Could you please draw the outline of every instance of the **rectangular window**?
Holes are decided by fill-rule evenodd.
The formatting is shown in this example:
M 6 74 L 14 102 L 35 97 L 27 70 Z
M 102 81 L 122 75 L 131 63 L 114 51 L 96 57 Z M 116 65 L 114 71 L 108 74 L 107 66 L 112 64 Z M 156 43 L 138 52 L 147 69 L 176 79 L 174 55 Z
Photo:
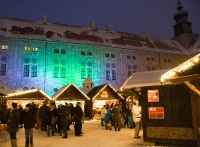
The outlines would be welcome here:
M 136 60 L 136 56 L 132 56 L 132 60 Z
M 6 75 L 6 64 L 0 64 L 0 75 Z
M 81 79 L 85 79 L 86 77 L 86 69 L 85 68 L 81 68 Z
M 127 59 L 131 59 L 131 56 L 129 55 L 127 55 Z
M 116 58 L 115 54 L 111 54 L 111 58 Z
M 151 61 L 154 61 L 154 58 L 151 58 Z
M 54 49 L 54 53 L 59 53 L 59 49 Z
M 60 78 L 66 78 L 66 67 L 60 67 Z
M 150 107 L 148 108 L 149 114 L 149 119 L 164 119 L 164 108 L 162 107 Z
M 148 102 L 159 102 L 159 91 L 157 90 L 148 90 Z
M 29 73 L 30 65 L 24 65 L 24 77 L 29 77 Z
M 117 79 L 116 70 L 112 70 L 112 80 L 116 80 Z
M 92 56 L 92 52 L 87 52 L 87 54 L 88 56 Z
M 24 51 L 31 51 L 31 48 L 29 47 L 24 47 Z
M 81 51 L 81 55 L 86 55 L 86 52 L 85 51 Z
M 171 63 L 171 59 L 168 59 L 168 63 Z
M 110 54 L 109 53 L 105 53 L 105 57 L 110 57 Z
M 8 45 L 2 45 L 2 50 L 8 50 Z
M 87 72 L 88 78 L 89 76 L 92 80 L 92 68 L 87 68 Z
M 37 65 L 32 65 L 31 68 L 31 77 L 37 77 Z
M 150 61 L 150 57 L 146 57 L 146 60 L 149 61 Z
M 59 71 L 59 67 L 58 66 L 54 66 L 53 71 L 53 76 L 54 78 L 58 78 Z
M 38 52 L 38 48 L 33 47 L 32 50 L 32 52 Z
M 110 70 L 106 70 L 106 80 L 110 80 Z
M 128 71 L 128 77 L 130 77 L 131 76 L 133 72 L 132 71 Z
M 62 49 L 64 50 L 61 50 L 61 54 L 66 54 L 66 50 Z
M 164 62 L 167 62 L 167 59 L 164 59 Z

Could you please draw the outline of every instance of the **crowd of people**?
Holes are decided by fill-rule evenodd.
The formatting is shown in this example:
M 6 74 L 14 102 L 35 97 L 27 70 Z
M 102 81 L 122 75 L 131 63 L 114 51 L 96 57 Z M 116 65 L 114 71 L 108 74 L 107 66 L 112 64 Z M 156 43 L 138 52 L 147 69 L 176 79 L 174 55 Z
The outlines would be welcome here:
M 52 104 L 49 106 L 44 102 L 42 106 L 40 107 L 33 102 L 27 104 L 24 109 L 19 104 L 12 102 L 7 110 L 7 105 L 3 105 L 0 112 L 0 120 L 2 124 L 7 124 L 6 131 L 8 131 L 10 135 L 11 145 L 12 147 L 16 147 L 17 145 L 17 140 L 16 136 L 17 132 L 20 128 L 24 128 L 25 132 L 25 147 L 29 147 L 29 145 L 33 146 L 33 129 L 36 128 L 47 133 L 47 137 L 52 136 L 56 133 L 60 134 L 61 137 L 63 132 L 63 138 L 68 138 L 68 136 L 67 131 L 70 130 L 70 125 L 74 123 L 75 135 L 75 136 L 80 137 L 82 136 L 82 124 L 84 120 L 84 114 L 82 108 L 82 103 L 78 101 L 75 108 L 71 103 L 65 103 L 64 105 L 60 104 L 56 109 L 56 104 Z
M 139 102 L 136 98 L 134 101 L 134 103 L 131 109 L 128 108 L 125 112 L 122 112 L 122 111 L 121 107 L 119 103 L 112 103 L 110 106 L 109 104 L 105 105 L 101 108 L 101 126 L 104 126 L 105 123 L 105 128 L 111 130 L 113 125 L 115 130 L 116 131 L 120 131 L 120 129 L 126 127 L 126 126 L 130 128 L 135 128 L 135 131 L 134 138 L 141 138 L 139 135 L 139 133 L 141 128 L 141 124 L 142 110 L 140 105 L 139 107 Z

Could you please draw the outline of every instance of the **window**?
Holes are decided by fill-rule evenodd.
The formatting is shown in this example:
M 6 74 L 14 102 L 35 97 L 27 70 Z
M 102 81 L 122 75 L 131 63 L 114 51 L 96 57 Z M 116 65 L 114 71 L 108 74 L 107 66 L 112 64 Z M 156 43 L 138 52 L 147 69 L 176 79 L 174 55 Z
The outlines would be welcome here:
M 29 77 L 29 73 L 30 65 L 24 65 L 24 77 Z
M 154 58 L 151 58 L 151 61 L 154 61 Z
M 111 54 L 111 58 L 115 58 L 115 54 Z
M 110 54 L 109 53 L 105 53 L 105 57 L 110 57 Z
M 92 56 L 92 52 L 87 52 L 87 54 L 88 56 Z
M 37 65 L 31 65 L 31 77 L 37 77 Z
M 106 70 L 106 80 L 110 80 L 110 70 Z
M 127 55 L 127 59 L 131 59 L 131 56 L 129 55 Z
M 150 57 L 147 57 L 146 60 L 149 61 L 150 61 Z
M 86 77 L 86 69 L 85 68 L 81 68 L 81 79 L 85 79 Z
M 66 50 L 62 49 L 64 50 L 61 50 L 61 54 L 66 54 Z
M 0 64 L 0 75 L 6 75 L 6 64 Z
M 30 89 L 28 87 L 24 87 L 23 90 L 25 91 Z
M 8 45 L 2 45 L 2 50 L 8 50 Z
M 132 71 L 128 71 L 128 77 L 130 77 L 131 76 L 133 72 Z
M 59 67 L 58 66 L 54 66 L 53 71 L 53 76 L 54 78 L 58 78 L 59 71 Z
M 148 102 L 159 102 L 159 92 L 156 88 L 156 90 L 148 90 Z
M 167 62 L 167 59 L 164 59 L 164 62 Z
M 32 52 L 38 52 L 38 48 L 33 47 L 32 50 Z
M 92 80 L 92 68 L 87 68 L 87 72 L 88 78 L 89 76 Z
M 171 59 L 168 59 L 168 63 L 171 63 Z
M 136 60 L 136 56 L 132 56 L 132 60 Z
M 148 108 L 149 114 L 149 119 L 164 119 L 164 108 L 162 107 L 150 107 Z
M 59 49 L 54 49 L 54 53 L 59 53 Z
M 66 67 L 60 67 L 60 78 L 66 78 Z
M 81 51 L 81 55 L 86 55 L 85 51 Z
M 24 51 L 30 51 L 32 49 L 29 47 L 24 47 Z
M 112 80 L 116 80 L 117 79 L 116 70 L 112 70 Z

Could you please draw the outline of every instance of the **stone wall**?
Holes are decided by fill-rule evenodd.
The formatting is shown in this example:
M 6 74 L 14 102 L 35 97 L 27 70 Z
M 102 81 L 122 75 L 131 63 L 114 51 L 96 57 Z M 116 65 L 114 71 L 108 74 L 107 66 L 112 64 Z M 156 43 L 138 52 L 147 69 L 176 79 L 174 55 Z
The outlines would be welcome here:
M 150 138 L 159 138 L 170 139 L 174 139 L 191 140 L 195 140 L 194 136 L 195 138 L 194 132 L 192 128 L 175 127 L 147 127 L 147 137 Z

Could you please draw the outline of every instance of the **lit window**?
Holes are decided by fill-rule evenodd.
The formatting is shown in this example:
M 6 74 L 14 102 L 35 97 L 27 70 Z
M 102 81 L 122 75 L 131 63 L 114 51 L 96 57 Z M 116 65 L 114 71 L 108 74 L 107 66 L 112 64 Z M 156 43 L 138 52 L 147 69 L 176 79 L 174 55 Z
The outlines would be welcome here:
M 127 59 L 131 59 L 131 56 L 129 55 L 127 55 Z
M 105 57 L 110 57 L 110 54 L 109 53 L 105 53 Z
M 150 107 L 148 108 L 149 114 L 149 119 L 164 119 L 164 108 L 162 107 Z
M 87 72 L 88 78 L 89 76 L 92 80 L 92 68 L 87 68 Z
M 0 75 L 6 75 L 6 64 L 0 64 Z
M 24 65 L 24 77 L 29 77 L 29 73 L 30 65 Z
M 32 48 L 32 52 L 38 52 L 38 48 L 34 48 L 36 47 Z
M 54 66 L 53 71 L 53 76 L 54 78 L 58 78 L 59 71 L 59 67 L 58 66 Z
M 132 60 L 136 60 L 136 56 L 132 56 Z
M 66 50 L 61 50 L 61 54 L 66 54 Z
M 2 50 L 8 50 L 8 45 L 2 45 Z
M 81 55 L 86 55 L 86 52 L 85 51 L 81 51 Z
M 85 68 L 81 68 L 81 79 L 85 79 L 86 77 L 86 69 Z
M 106 70 L 106 80 L 110 80 L 110 70 Z
M 59 49 L 54 49 L 54 53 L 59 53 Z
M 159 91 L 157 90 L 148 90 L 148 102 L 159 102 Z
M 66 78 L 66 67 L 61 67 L 60 70 L 60 78 Z
M 115 58 L 115 54 L 111 54 L 111 58 Z
M 31 65 L 31 77 L 37 77 L 37 65 Z
M 87 54 L 88 56 L 92 56 L 92 52 L 87 52 Z
M 24 51 L 30 51 L 32 49 L 29 47 L 24 47 Z
M 112 80 L 116 80 L 117 79 L 116 70 L 112 70 Z

